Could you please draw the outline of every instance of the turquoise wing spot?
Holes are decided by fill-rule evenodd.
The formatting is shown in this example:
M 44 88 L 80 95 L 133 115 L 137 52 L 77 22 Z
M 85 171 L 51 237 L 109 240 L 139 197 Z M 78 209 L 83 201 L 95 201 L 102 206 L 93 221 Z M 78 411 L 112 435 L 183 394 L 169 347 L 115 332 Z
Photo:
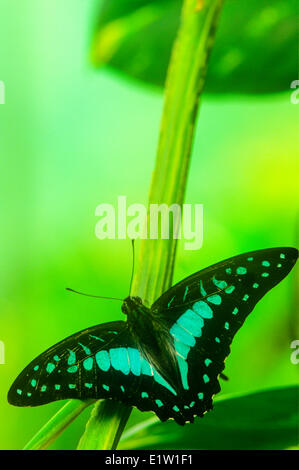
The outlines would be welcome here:
M 176 296 L 172 297 L 170 301 L 168 303 L 168 308 L 169 308 L 175 297 Z
M 239 311 L 237 307 L 235 307 L 232 313 L 232 314 L 236 315 Z
M 156 382 L 166 388 L 172 393 L 175 395 L 178 395 L 175 391 L 168 383 L 149 363 L 144 357 L 142 357 L 141 362 L 141 372 L 143 375 L 152 376 Z M 145 395 L 143 396 L 141 397 L 145 397 Z M 142 392 L 145 393 L 147 392 Z
M 190 347 L 189 347 L 183 343 L 179 341 L 175 340 L 174 343 L 175 349 L 178 354 L 183 357 L 181 358 L 187 359 L 187 356 L 190 350 Z
M 136 349 L 132 348 L 128 348 L 129 361 L 130 365 L 130 369 L 133 374 L 137 376 L 140 376 L 141 372 L 141 357 L 140 352 Z
M 92 383 L 85 383 L 85 385 L 84 383 L 85 387 L 90 389 L 94 386 L 93 385 Z
M 103 339 L 96 336 L 90 334 L 89 337 L 100 341 L 103 342 L 105 341 Z
M 186 330 L 177 323 L 174 323 L 170 330 L 170 334 L 175 337 L 178 341 L 180 341 L 185 344 L 192 347 L 194 346 L 196 342 L 194 337 Z
M 201 336 L 202 332 L 202 327 L 204 326 L 204 322 L 202 318 L 196 314 L 193 310 L 189 309 L 177 320 L 177 324 L 179 325 L 189 332 L 194 336 L 197 337 Z
M 208 358 L 206 359 L 204 360 L 206 361 L 204 361 L 207 368 L 212 362 L 212 360 Z
M 142 392 L 141 395 L 142 398 L 149 398 L 149 396 L 147 392 Z
M 207 383 L 211 380 L 210 379 L 208 375 L 206 374 L 204 374 L 203 377 L 204 382 Z
M 129 362 L 128 353 L 126 348 L 113 348 L 109 350 L 109 351 L 111 362 L 112 367 L 116 370 L 121 371 L 123 374 L 128 375 L 130 371 L 130 367 Z
M 154 380 L 159 384 L 166 388 L 172 393 L 175 395 L 177 395 L 177 393 L 175 391 L 168 383 L 159 373 L 154 370 L 153 369 Z
M 237 274 L 242 275 L 246 274 L 247 273 L 247 269 L 244 267 L 238 267 L 236 270 Z
M 192 310 L 203 318 L 207 319 L 211 319 L 213 316 L 213 311 L 209 305 L 205 302 L 203 301 L 199 301 L 195 303 L 194 303 L 192 307 Z
M 188 286 L 186 286 L 183 298 L 183 301 L 184 303 L 188 292 Z
M 268 277 L 269 275 L 269 273 L 265 272 L 263 274 L 262 272 L 262 277 Z
M 216 305 L 220 305 L 222 301 L 221 296 L 216 294 L 214 295 L 212 295 L 207 298 L 207 300 L 211 303 Z
M 67 369 L 68 374 L 69 373 L 76 373 L 78 371 L 78 367 L 75 365 L 71 366 Z
M 52 363 L 48 363 L 46 367 L 47 374 L 48 372 L 49 374 L 53 372 L 55 368 L 55 365 Z
M 75 351 L 69 350 L 69 354 L 70 352 L 68 359 L 68 365 L 70 366 L 75 364 L 76 360 L 76 354 L 73 352 Z
M 153 371 L 148 361 L 143 357 L 142 356 L 141 367 L 141 373 L 144 375 L 151 376 L 153 375 Z
M 206 297 L 207 293 L 204 288 L 203 285 L 202 280 L 200 280 L 200 292 L 203 297 Z
M 38 382 L 34 379 L 32 379 L 31 384 L 32 387 L 35 387 L 37 383 Z
M 81 346 L 86 354 L 86 355 L 90 356 L 88 355 L 91 355 L 91 350 L 87 347 L 81 343 L 79 342 L 78 344 Z
M 204 319 L 211 319 L 213 316 L 213 310 L 205 301 L 198 301 L 193 304 L 192 309 L 188 309 L 177 321 L 170 329 L 170 333 L 174 338 L 174 345 L 177 355 L 177 359 L 183 387 L 185 390 L 189 390 L 188 379 L 188 367 L 187 358 L 191 347 L 195 346 L 195 337 L 200 337 L 202 334 L 202 329 L 204 325 Z
M 225 293 L 229 294 L 231 293 L 235 290 L 235 286 L 232 285 L 230 286 L 229 287 L 225 289 Z
M 184 389 L 187 390 L 189 389 L 188 380 L 187 381 L 188 371 L 188 365 L 185 359 L 178 355 L 178 361 L 179 369 L 181 376 L 182 384 Z
M 155 400 L 155 401 L 158 407 L 162 407 L 163 406 L 163 402 L 160 400 L 159 399 Z
M 95 357 L 97 364 L 100 369 L 104 371 L 108 371 L 110 368 L 110 360 L 108 352 L 104 350 L 97 352 L 95 356 Z
M 83 363 L 83 366 L 85 370 L 90 371 L 93 367 L 93 359 L 94 358 L 90 357 L 86 359 L 85 359 Z
M 223 280 L 217 280 L 214 276 L 212 280 L 215 286 L 221 289 L 225 289 L 223 288 L 227 287 L 227 282 Z
M 266 261 L 263 261 L 262 264 L 262 266 L 269 267 L 270 266 L 270 262 Z

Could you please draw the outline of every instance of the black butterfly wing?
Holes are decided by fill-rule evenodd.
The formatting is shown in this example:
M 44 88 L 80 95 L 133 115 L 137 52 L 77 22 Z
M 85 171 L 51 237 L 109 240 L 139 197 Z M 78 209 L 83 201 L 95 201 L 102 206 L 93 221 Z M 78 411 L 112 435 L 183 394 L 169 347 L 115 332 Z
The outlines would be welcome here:
M 186 420 L 190 418 L 190 413 L 201 415 L 212 407 L 212 398 L 214 394 L 220 391 L 218 377 L 224 368 L 224 361 L 230 351 L 230 345 L 234 336 L 256 304 L 264 295 L 287 275 L 294 265 L 298 256 L 298 251 L 293 248 L 273 248 L 246 253 L 223 261 L 196 273 L 171 288 L 153 304 L 152 310 L 167 323 L 173 339 L 182 380 L 183 390 L 179 407 Z
M 76 398 L 81 399 L 103 397 L 107 391 L 105 388 L 110 386 L 112 382 L 117 380 L 117 372 L 109 367 L 109 384 L 104 381 L 108 378 L 104 371 L 98 367 L 101 357 L 104 365 L 104 355 L 100 352 L 121 344 L 128 345 L 128 337 L 126 333 L 126 324 L 122 322 L 112 322 L 86 329 L 67 338 L 45 351 L 28 365 L 17 378 L 10 389 L 8 395 L 8 401 L 12 404 L 18 406 L 35 406 L 66 398 Z
M 128 329 L 127 323 L 119 321 L 99 325 L 79 332 L 65 339 L 47 350 L 30 363 L 21 373 L 10 388 L 8 395 L 8 403 L 18 406 L 36 406 L 63 399 L 91 399 L 112 398 L 129 405 L 138 407 L 142 411 L 154 411 L 162 421 L 174 416 L 182 425 L 185 421 L 176 410 L 177 393 L 162 377 L 146 359 L 139 350 Z

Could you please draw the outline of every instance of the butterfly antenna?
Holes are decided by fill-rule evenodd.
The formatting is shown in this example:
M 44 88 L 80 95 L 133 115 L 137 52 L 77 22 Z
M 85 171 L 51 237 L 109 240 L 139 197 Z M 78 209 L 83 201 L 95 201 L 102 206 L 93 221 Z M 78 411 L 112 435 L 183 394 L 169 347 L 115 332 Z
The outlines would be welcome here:
M 74 293 L 85 296 L 96 298 L 107 299 L 112 300 L 116 300 L 124 302 L 123 301 L 123 299 L 113 297 L 109 297 L 93 295 L 80 292 L 70 288 L 66 288 L 66 290 L 71 292 Z
M 132 255 L 133 259 L 132 264 L 132 268 L 130 284 L 129 291 L 129 295 L 130 297 L 132 285 L 133 281 L 135 265 L 135 240 L 133 239 L 131 240 L 132 244 Z

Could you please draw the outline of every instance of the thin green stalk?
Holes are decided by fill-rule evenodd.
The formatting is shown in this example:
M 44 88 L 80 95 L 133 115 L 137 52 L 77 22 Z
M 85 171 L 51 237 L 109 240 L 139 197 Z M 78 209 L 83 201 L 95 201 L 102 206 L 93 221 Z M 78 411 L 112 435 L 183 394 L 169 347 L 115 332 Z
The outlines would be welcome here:
M 70 400 L 46 423 L 30 441 L 24 448 L 24 450 L 44 450 L 48 448 L 58 437 L 65 429 L 68 426 L 78 417 L 80 413 L 93 403 L 96 400 L 79 401 L 81 400 Z
M 181 205 L 184 199 L 192 143 L 200 95 L 204 85 L 209 54 L 213 43 L 218 17 L 224 0 L 206 0 L 204 8 L 199 9 L 203 1 L 195 0 L 185 0 L 183 4 L 181 23 L 177 38 L 174 45 L 167 76 L 164 106 L 155 168 L 150 189 L 149 204 L 160 204 L 164 203 L 170 206 L 175 203 Z M 133 288 L 134 294 L 138 295 L 149 303 L 153 301 L 171 285 L 176 247 L 176 240 L 169 239 L 145 240 L 141 243 L 139 262 L 140 270 L 134 278 Z
M 203 89 L 209 53 L 213 42 L 218 18 L 223 0 L 207 0 L 204 7 L 201 0 L 184 0 L 180 29 L 173 50 L 167 78 L 165 100 L 155 170 L 153 175 L 149 198 L 149 204 L 165 204 L 169 206 L 174 203 L 182 205 L 184 197 L 191 149 L 200 93 Z M 140 248 L 139 260 L 132 287 L 132 295 L 137 295 L 150 304 L 171 285 L 175 258 L 176 244 L 170 233 L 169 239 L 143 239 Z M 119 406 L 110 401 L 104 401 L 96 405 L 96 409 L 88 423 L 84 434 L 79 445 L 79 449 L 116 449 L 123 428 L 130 414 L 131 408 L 123 405 Z M 113 418 L 109 415 L 114 408 Z M 149 223 L 149 211 L 147 218 Z

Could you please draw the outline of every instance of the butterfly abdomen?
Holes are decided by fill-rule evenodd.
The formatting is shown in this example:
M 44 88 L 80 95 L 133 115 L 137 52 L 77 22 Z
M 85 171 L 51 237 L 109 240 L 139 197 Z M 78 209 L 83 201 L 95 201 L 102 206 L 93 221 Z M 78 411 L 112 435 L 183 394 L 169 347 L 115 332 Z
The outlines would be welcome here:
M 157 371 L 178 393 L 182 386 L 180 376 L 176 353 L 175 351 L 173 338 L 170 333 L 167 323 L 161 319 L 153 311 L 142 304 L 138 298 L 130 297 L 126 300 L 124 309 L 126 312 L 129 329 L 135 341 L 143 355 L 147 360 Z

